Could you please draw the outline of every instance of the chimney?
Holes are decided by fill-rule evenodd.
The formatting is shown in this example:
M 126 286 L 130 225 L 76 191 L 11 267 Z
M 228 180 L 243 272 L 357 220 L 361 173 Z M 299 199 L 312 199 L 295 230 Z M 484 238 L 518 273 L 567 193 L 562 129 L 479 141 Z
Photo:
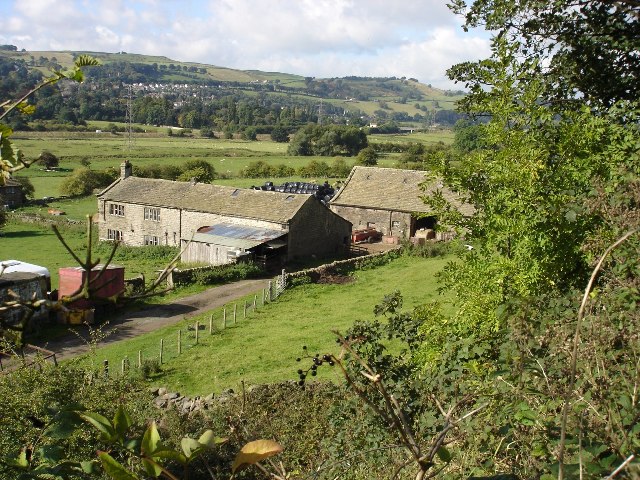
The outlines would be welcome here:
M 121 179 L 125 179 L 130 176 L 132 175 L 132 164 L 127 160 L 125 160 L 120 166 L 120 173 Z

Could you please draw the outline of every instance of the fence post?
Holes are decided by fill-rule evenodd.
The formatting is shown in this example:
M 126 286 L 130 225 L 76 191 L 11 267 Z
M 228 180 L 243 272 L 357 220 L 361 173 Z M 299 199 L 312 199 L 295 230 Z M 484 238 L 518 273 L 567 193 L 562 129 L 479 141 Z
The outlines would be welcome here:
M 126 357 L 122 359 L 121 364 L 121 375 L 124 375 L 126 370 Z
M 182 354 L 181 353 L 181 329 L 179 329 L 178 332 L 178 346 L 177 344 L 178 350 L 178 355 Z
M 244 303 L 243 314 L 243 319 L 247 318 L 246 317 L 247 307 L 247 302 L 245 299 Z
M 273 300 L 272 294 L 273 294 L 272 282 L 271 279 L 268 283 L 269 297 L 268 295 L 269 302 L 272 302 Z
M 257 305 L 257 294 L 254 294 L 253 307 L 254 311 L 256 309 Z
M 223 329 L 226 329 L 226 323 L 227 325 L 226 316 L 226 306 L 224 306 L 223 309 Z
M 236 324 L 237 306 L 237 305 L 238 304 L 234 303 L 233 316 L 233 322 L 235 326 Z
M 159 363 L 162 364 L 163 362 L 163 356 L 164 344 L 164 340 L 162 339 L 160 339 L 160 348 Z
M 105 376 L 106 377 L 108 378 L 109 374 L 109 363 L 107 359 L 106 358 L 103 362 L 103 368 Z
M 199 323 L 200 322 L 196 321 L 195 326 L 195 341 L 196 345 L 198 344 L 199 330 Z
M 142 364 L 142 352 L 140 349 L 138 352 L 138 368 L 141 368 Z
M 262 306 L 266 305 L 265 304 L 266 296 L 266 291 L 263 287 L 262 292 Z
M 211 335 L 213 331 L 213 314 L 211 314 L 209 320 L 209 334 Z

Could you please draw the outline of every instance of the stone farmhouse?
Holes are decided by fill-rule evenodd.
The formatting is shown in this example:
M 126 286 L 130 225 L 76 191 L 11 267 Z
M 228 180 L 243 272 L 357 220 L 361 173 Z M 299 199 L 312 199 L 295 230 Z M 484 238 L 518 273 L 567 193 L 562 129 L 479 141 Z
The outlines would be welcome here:
M 440 190 L 446 198 L 465 215 L 473 214 L 473 207 L 467 204 L 463 204 L 457 195 L 437 181 L 431 182 L 426 190 L 422 190 L 420 185 L 426 180 L 426 172 L 422 171 L 375 167 L 355 166 L 343 186 L 330 202 L 330 209 L 352 223 L 354 229 L 374 228 L 387 237 L 392 237 L 397 239 L 419 237 L 427 239 L 436 238 L 442 240 L 450 238 L 450 233 L 433 231 L 438 220 L 421 198 L 436 190 Z
M 312 256 L 338 256 L 349 252 L 351 223 L 336 214 L 311 195 L 300 195 L 239 188 L 192 182 L 182 182 L 134 177 L 129 162 L 121 166 L 121 177 L 98 194 L 98 211 L 99 239 L 119 241 L 126 245 L 136 246 L 153 245 L 169 245 L 183 247 L 182 260 L 188 262 L 202 262 L 215 265 L 233 262 L 240 258 L 252 258 L 268 266 L 279 266 L 293 259 Z
M 22 185 L 17 181 L 11 178 L 5 180 L 4 185 L 0 184 L 0 205 L 5 205 L 9 208 L 13 209 L 22 206 L 24 203 L 24 195 Z

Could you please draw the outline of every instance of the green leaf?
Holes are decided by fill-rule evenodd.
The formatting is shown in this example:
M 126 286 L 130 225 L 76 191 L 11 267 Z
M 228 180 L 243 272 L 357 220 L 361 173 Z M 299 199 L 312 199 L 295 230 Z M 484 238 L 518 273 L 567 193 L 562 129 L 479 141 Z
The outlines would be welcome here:
M 445 463 L 449 463 L 451 460 L 451 454 L 446 447 L 442 446 L 441 446 L 437 451 L 436 453 L 439 459 Z
M 181 441 L 181 446 L 185 456 L 189 459 L 198 451 L 204 447 L 196 440 L 188 437 L 184 437 Z
M 577 215 L 575 211 L 573 210 L 569 210 L 565 213 L 565 217 L 567 221 L 572 222 L 572 223 L 576 221 Z
M 152 456 L 161 445 L 160 443 L 161 441 L 155 422 L 151 422 L 153 423 L 148 427 L 143 436 L 141 447 L 143 453 Z
M 132 422 L 131 418 L 124 408 L 121 403 L 118 408 L 114 416 L 113 423 L 116 432 L 119 438 L 123 440 L 126 433 L 131 426 Z
M 63 411 L 56 414 L 53 421 L 45 430 L 45 434 L 52 439 L 66 439 L 72 434 L 81 422 L 82 420 L 77 412 L 71 411 Z
M 98 452 L 98 456 L 106 473 L 114 480 L 139 480 L 139 478 L 127 470 L 107 453 L 105 452 Z
M 75 66 L 79 68 L 87 66 L 96 66 L 100 65 L 99 61 L 95 58 L 89 55 L 83 54 L 77 57 L 74 62 Z
M 97 413 L 93 412 L 83 412 L 78 414 L 80 417 L 98 429 L 101 434 L 100 436 L 101 440 L 108 442 L 112 442 L 116 437 L 116 433 L 110 421 L 105 417 Z
M 182 452 L 168 448 L 162 447 L 156 451 L 153 455 L 153 460 L 162 459 L 169 459 L 177 462 L 183 465 L 187 464 L 188 460 Z
M 18 468 L 27 468 L 29 465 L 27 458 L 26 450 L 24 448 L 20 453 L 17 458 L 5 457 L 3 462 L 10 466 Z
M 97 474 L 98 472 L 97 466 L 98 466 L 97 462 L 94 460 L 90 460 L 92 461 L 84 461 L 80 462 L 80 466 L 83 472 L 87 473 L 88 474 Z
M 160 476 L 162 472 L 162 468 L 154 461 L 150 459 L 142 458 L 142 463 L 147 474 L 152 477 L 156 478 Z
M 242 448 L 235 458 L 232 468 L 232 473 L 234 473 L 241 467 L 247 464 L 252 465 L 262 460 L 277 454 L 283 451 L 283 447 L 277 442 L 270 440 L 258 440 L 247 443 Z
M 200 437 L 197 441 L 201 444 L 210 447 L 224 443 L 228 441 L 228 438 L 223 438 L 215 436 L 212 430 L 206 430 Z
M 60 461 L 64 458 L 64 450 L 61 446 L 55 445 L 48 445 L 42 447 L 37 450 L 36 454 L 42 461 L 50 463 L 56 463 Z

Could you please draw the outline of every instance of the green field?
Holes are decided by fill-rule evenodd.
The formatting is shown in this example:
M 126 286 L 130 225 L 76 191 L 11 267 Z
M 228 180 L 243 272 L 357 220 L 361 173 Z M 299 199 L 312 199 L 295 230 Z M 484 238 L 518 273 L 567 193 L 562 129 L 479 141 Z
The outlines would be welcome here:
M 228 327 L 222 331 L 222 310 L 218 309 L 211 312 L 214 317 L 215 333 L 211 336 L 208 331 L 209 313 L 139 337 L 99 349 L 95 355 L 83 360 L 98 366 L 105 358 L 117 369 L 125 356 L 135 365 L 140 350 L 144 359 L 158 358 L 160 339 L 164 339 L 164 358 L 163 373 L 152 381 L 187 395 L 203 395 L 229 388 L 238 389 L 241 381 L 251 384 L 296 379 L 296 370 L 306 364 L 294 361 L 303 354 L 302 346 L 306 346 L 311 354 L 337 353 L 335 337 L 330 330 L 337 329 L 343 332 L 357 320 L 373 319 L 372 309 L 386 294 L 399 289 L 404 297 L 404 308 L 409 309 L 438 297 L 435 275 L 449 259 L 430 259 L 402 256 L 381 267 L 354 272 L 352 283 L 336 285 L 316 284 L 300 286 L 287 291 L 275 302 L 264 306 L 242 319 L 242 300 L 238 302 L 239 321 L 234 326 L 230 319 L 231 305 L 228 310 Z M 199 343 L 195 346 L 195 333 L 186 329 L 188 325 L 194 325 L 196 320 L 206 327 L 199 335 Z M 177 331 L 182 328 L 182 354 L 177 356 Z M 323 368 L 318 378 L 333 378 L 334 372 Z
M 220 176 L 237 178 L 240 171 L 254 161 L 263 160 L 273 165 L 284 164 L 297 169 L 308 164 L 311 160 L 324 161 L 331 165 L 333 157 L 295 157 L 286 155 L 287 144 L 267 140 L 251 141 L 168 136 L 165 129 L 153 128 L 154 132 L 135 134 L 130 145 L 125 134 L 85 132 L 18 132 L 12 137 L 17 147 L 23 151 L 27 159 L 34 159 L 43 151 L 49 151 L 60 159 L 60 171 L 46 171 L 37 164 L 28 169 L 23 170 L 17 175 L 29 177 L 35 188 L 35 198 L 60 196 L 60 186 L 66 176 L 70 175 L 74 169 L 79 168 L 83 159 L 88 159 L 92 169 L 118 168 L 123 159 L 128 159 L 135 165 L 168 164 L 179 165 L 189 160 L 205 160 L 211 163 Z M 371 135 L 371 142 L 413 142 L 434 143 L 439 141 L 452 142 L 452 133 L 444 131 L 402 135 Z M 236 185 L 240 187 L 258 185 L 269 179 L 241 179 Z M 380 158 L 379 165 L 390 167 L 395 164 L 397 155 L 385 155 Z M 90 125 L 99 129 L 106 127 L 101 122 Z M 353 164 L 354 158 L 346 158 L 347 164 Z M 323 181 L 327 179 L 323 178 L 306 181 Z

